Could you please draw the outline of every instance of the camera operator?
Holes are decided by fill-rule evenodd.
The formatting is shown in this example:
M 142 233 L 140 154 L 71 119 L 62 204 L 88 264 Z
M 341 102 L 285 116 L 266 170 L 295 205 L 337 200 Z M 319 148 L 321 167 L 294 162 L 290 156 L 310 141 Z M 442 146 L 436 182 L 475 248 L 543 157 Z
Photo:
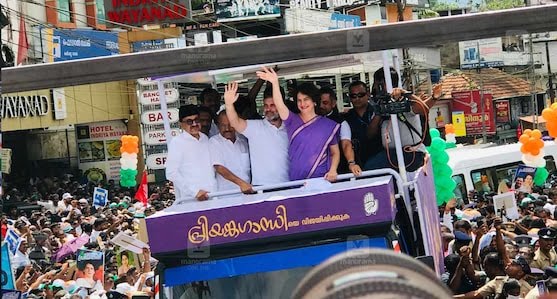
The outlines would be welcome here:
M 427 118 L 429 110 L 442 95 L 442 85 L 435 85 L 433 88 L 433 95 L 428 97 L 424 95 L 420 97 L 409 93 L 401 88 L 394 88 L 389 96 L 385 91 L 387 90 L 384 76 L 383 67 L 374 73 L 374 86 L 372 93 L 374 96 L 374 100 L 377 105 L 385 105 L 385 101 L 394 102 L 409 101 L 410 111 L 396 114 L 399 121 L 400 138 L 403 149 L 404 162 L 408 171 L 414 171 L 423 165 L 426 151 L 424 140 L 429 133 L 423 128 L 420 116 L 425 117 L 425 124 L 427 124 Z M 367 170 L 382 168 L 398 168 L 398 163 L 396 153 L 393 129 L 389 113 L 384 113 L 381 125 L 381 137 L 383 146 L 385 150 L 368 160 L 364 167 Z M 390 73 L 393 86 L 398 86 L 398 74 L 392 67 Z

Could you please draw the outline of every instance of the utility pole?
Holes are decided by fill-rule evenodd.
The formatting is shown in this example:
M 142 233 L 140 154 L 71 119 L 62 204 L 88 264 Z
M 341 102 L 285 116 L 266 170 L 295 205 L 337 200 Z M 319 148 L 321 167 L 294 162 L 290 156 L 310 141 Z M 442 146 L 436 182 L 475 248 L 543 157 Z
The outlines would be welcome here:
M 478 40 L 477 44 L 478 60 L 478 66 L 477 71 L 479 75 L 480 81 L 480 102 L 481 106 L 482 124 L 482 141 L 485 145 L 487 142 L 487 136 L 485 120 L 485 110 L 484 93 L 483 78 L 481 72 L 481 58 L 480 43 Z
M 549 48 L 549 42 L 545 40 L 546 59 L 548 75 L 549 91 L 550 102 L 552 105 L 555 101 L 555 92 L 553 86 L 553 75 L 551 69 L 550 59 Z
M 533 39 L 532 34 L 529 34 L 529 42 L 530 60 L 530 64 L 532 77 L 531 86 L 531 95 L 533 111 L 533 116 L 534 128 L 537 129 L 538 127 L 538 108 L 536 95 L 535 90 L 535 83 L 536 85 L 535 78 L 536 78 L 535 73 L 535 66 L 533 48 Z

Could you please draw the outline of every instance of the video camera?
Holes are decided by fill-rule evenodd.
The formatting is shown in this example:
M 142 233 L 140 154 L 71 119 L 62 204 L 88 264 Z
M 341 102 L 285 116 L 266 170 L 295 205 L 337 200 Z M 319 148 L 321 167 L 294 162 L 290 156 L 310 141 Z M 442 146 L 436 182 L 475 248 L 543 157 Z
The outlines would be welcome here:
M 387 116 L 395 114 L 405 113 L 411 111 L 411 106 L 409 96 L 410 98 L 411 93 L 402 94 L 402 98 L 398 100 L 393 99 L 390 94 L 386 94 L 376 95 L 374 99 L 375 101 L 375 108 L 378 114 L 382 116 Z

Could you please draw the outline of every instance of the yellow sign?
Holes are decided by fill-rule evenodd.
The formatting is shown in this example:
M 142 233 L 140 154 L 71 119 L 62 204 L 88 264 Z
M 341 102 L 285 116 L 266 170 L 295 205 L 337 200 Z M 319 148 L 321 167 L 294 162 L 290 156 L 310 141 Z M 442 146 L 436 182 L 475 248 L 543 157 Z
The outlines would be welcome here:
M 452 113 L 452 122 L 454 129 L 456 138 L 457 137 L 467 136 L 466 135 L 466 124 L 464 112 L 460 111 L 458 111 Z

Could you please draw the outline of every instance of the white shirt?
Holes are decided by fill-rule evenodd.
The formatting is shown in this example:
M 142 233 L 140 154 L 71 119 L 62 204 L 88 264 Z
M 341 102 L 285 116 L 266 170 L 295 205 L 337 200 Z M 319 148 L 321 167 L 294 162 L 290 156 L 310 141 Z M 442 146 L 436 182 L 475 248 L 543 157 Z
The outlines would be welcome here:
M 349 125 L 346 120 L 341 123 L 340 130 L 340 139 L 343 140 L 347 140 L 351 141 L 352 140 L 351 135 L 351 130 Z
M 420 136 L 415 132 L 409 129 L 407 125 L 403 122 L 399 120 L 398 124 L 400 133 L 400 138 L 402 146 L 410 146 L 420 142 Z M 389 119 L 382 122 L 381 129 L 382 141 L 384 148 L 394 149 L 395 145 L 393 127 L 391 123 L 390 116 Z M 419 115 L 413 112 L 405 112 L 404 115 L 411 126 L 422 135 L 424 133 L 422 128 L 420 119 Z M 416 150 L 422 152 L 426 152 L 425 145 L 422 144 L 418 145 Z M 424 132 L 427 134 L 428 132 Z
M 278 128 L 265 119 L 260 120 L 247 120 L 247 124 L 246 129 L 242 133 L 248 140 L 250 153 L 252 176 L 252 185 L 263 185 L 280 183 L 289 181 L 288 170 L 288 145 L 289 143 L 286 129 L 283 124 Z
M 93 229 L 90 237 L 89 238 L 89 239 L 91 243 L 96 242 L 97 242 L 97 237 L 99 237 L 101 232 L 102 231 L 98 231 Z
M 210 150 L 209 139 L 205 134 L 201 133 L 199 140 L 186 132 L 185 132 L 172 139 L 168 147 L 168 155 L 166 165 L 166 177 L 173 182 L 176 194 L 176 199 L 183 200 L 191 199 L 193 202 L 197 193 L 201 190 L 212 192 L 216 190 L 216 183 L 215 172 L 211 162 L 209 148 Z
M 216 125 L 214 121 L 211 124 L 210 130 L 209 133 L 209 137 L 211 137 L 215 136 L 220 135 L 220 132 L 217 125 Z
M 27 254 L 23 254 L 20 250 L 17 250 L 16 254 L 12 257 L 11 264 L 12 268 L 14 271 L 15 274 L 15 270 L 22 266 L 26 266 L 31 264 L 31 262 Z
M 225 167 L 241 179 L 249 183 L 251 182 L 249 149 L 247 139 L 243 136 L 237 134 L 236 141 L 233 143 L 220 134 L 209 138 L 212 165 L 220 165 Z M 221 176 L 217 172 L 217 185 L 219 191 L 230 190 L 240 190 L 239 186 Z
M 46 200 L 48 201 L 37 201 L 37 205 L 39 205 L 45 208 L 46 210 L 51 212 L 52 213 L 56 213 L 56 208 L 51 200 Z

